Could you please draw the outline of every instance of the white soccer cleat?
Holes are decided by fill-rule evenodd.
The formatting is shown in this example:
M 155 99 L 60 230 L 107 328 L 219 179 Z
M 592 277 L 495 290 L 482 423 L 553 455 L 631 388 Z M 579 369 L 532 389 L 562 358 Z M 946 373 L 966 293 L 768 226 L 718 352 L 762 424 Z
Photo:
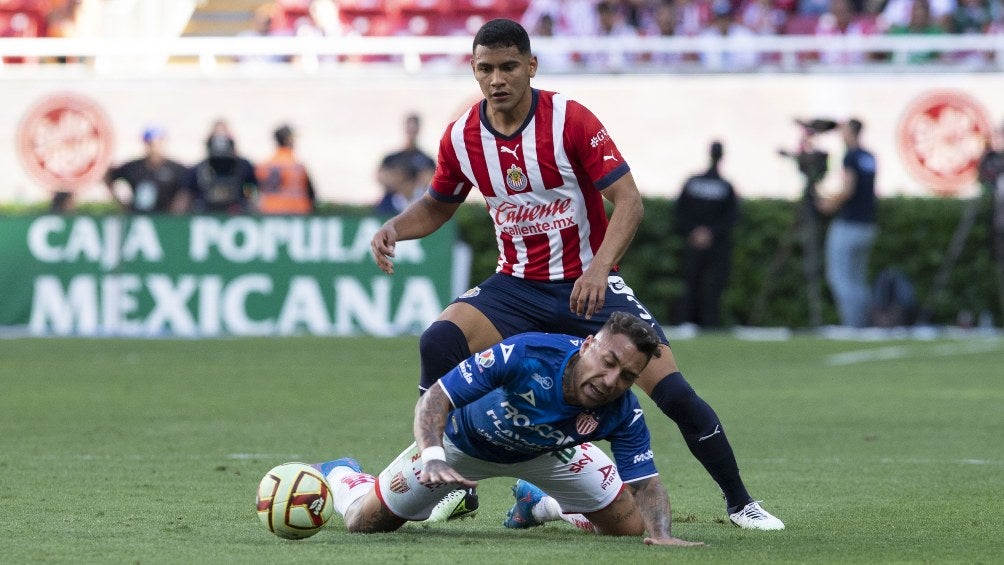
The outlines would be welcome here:
M 477 494 L 475 489 L 458 489 L 449 493 L 444 499 L 439 502 L 433 510 L 430 516 L 426 521 L 431 522 L 442 522 L 476 517 L 479 503 Z
M 739 511 L 728 515 L 730 520 L 735 525 L 741 528 L 770 531 L 773 530 L 783 530 L 785 527 L 783 522 L 765 510 L 760 506 L 759 501 L 752 501 Z

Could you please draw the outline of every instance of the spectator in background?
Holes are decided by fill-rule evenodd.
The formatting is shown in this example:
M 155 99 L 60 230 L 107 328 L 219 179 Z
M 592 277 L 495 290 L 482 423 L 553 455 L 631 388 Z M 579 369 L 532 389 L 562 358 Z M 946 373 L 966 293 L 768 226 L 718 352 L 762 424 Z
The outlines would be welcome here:
M 671 37 L 677 35 L 678 13 L 676 0 L 656 0 L 652 21 L 649 28 L 645 29 L 645 35 L 659 37 Z M 676 66 L 682 63 L 686 58 L 684 54 L 672 52 L 657 51 L 646 55 L 651 64 L 657 68 L 664 68 Z
M 575 64 L 571 55 L 565 50 L 551 51 L 553 50 L 542 50 L 537 53 L 538 59 L 542 65 L 556 73 L 568 72 L 574 68 Z M 531 28 L 531 36 L 535 38 L 545 38 L 556 37 L 555 23 L 554 18 L 550 13 L 543 13 L 537 20 L 535 27 Z
M 941 35 L 946 33 L 945 28 L 932 18 L 928 0 L 912 0 L 909 23 L 905 25 L 893 25 L 886 32 L 890 35 Z M 926 52 L 912 52 L 908 54 L 908 63 L 925 63 L 940 60 L 940 53 L 936 51 L 928 51 Z
M 828 0 L 798 0 L 797 5 L 797 13 L 802 16 L 815 17 L 821 16 L 827 12 L 829 8 L 829 4 Z
M 990 3 L 985 0 L 959 0 L 958 4 L 949 17 L 951 32 L 959 34 L 981 34 L 986 31 L 990 23 L 1001 16 L 1001 4 L 998 0 Z
M 424 194 L 428 184 L 420 182 L 419 171 L 415 168 L 415 162 L 400 154 L 396 153 L 387 156 L 381 163 L 379 170 L 380 181 L 386 191 L 383 197 L 374 207 L 373 213 L 379 215 L 395 215 L 401 212 Z
M 617 4 L 622 15 L 625 23 L 633 28 L 637 34 L 641 34 L 653 25 L 658 0 L 619 0 L 614 2 Z
M 258 210 L 264 214 L 307 214 L 315 212 L 316 196 L 313 184 L 306 168 L 297 158 L 294 151 L 295 133 L 289 125 L 282 125 L 274 131 L 274 137 L 277 147 L 276 151 L 271 158 L 258 164 L 255 170 L 258 187 Z
M 274 15 L 276 7 L 272 2 L 261 6 L 254 11 L 250 28 L 239 33 L 238 37 L 256 37 L 260 38 L 292 35 L 291 31 L 277 29 L 274 24 Z M 239 57 L 238 62 L 248 65 L 265 65 L 289 62 L 293 59 L 289 56 L 263 54 L 261 55 L 251 55 Z
M 712 5 L 711 0 L 676 0 L 677 23 L 676 30 L 676 35 L 687 36 L 697 36 L 712 22 Z
M 196 213 L 227 213 L 236 214 L 254 211 L 253 198 L 257 185 L 254 167 L 248 160 L 237 153 L 234 138 L 228 124 L 222 120 L 217 120 L 213 125 L 210 136 L 206 140 L 207 157 L 189 170 L 184 183 L 185 191 L 190 201 L 190 209 Z
M 521 19 L 521 24 L 527 29 L 535 29 L 538 21 L 543 14 L 549 14 L 555 23 L 555 34 L 561 36 L 591 36 L 597 28 L 596 20 L 597 18 L 594 0 L 530 0 L 529 4 Z
M 863 125 L 860 120 L 852 119 L 841 125 L 841 130 L 847 151 L 843 159 L 843 176 L 839 190 L 834 195 L 817 197 L 817 206 L 820 211 L 833 217 L 827 232 L 825 245 L 826 277 L 837 306 L 841 325 L 853 327 L 864 327 L 868 325 L 871 294 L 868 278 L 868 260 L 877 235 L 875 182 L 876 172 L 876 160 L 872 154 L 861 146 L 860 137 Z
M 430 183 L 436 167 L 436 161 L 418 146 L 418 139 L 421 129 L 421 117 L 416 113 L 408 113 L 405 118 L 404 126 L 405 140 L 403 148 L 387 155 L 382 159 L 376 173 L 377 181 L 384 190 L 384 195 L 374 208 L 375 213 L 384 214 L 395 214 L 403 210 L 407 205 L 421 197 Z
M 852 0 L 829 0 L 829 11 L 820 17 L 815 28 L 815 36 L 862 36 L 872 33 L 871 28 L 865 24 L 863 20 L 856 17 Z M 847 51 L 834 47 L 824 50 L 821 54 L 821 61 L 830 65 L 850 65 L 864 63 L 867 58 L 866 53 L 859 51 Z
M 701 65 L 706 69 L 716 71 L 725 71 L 748 70 L 757 66 L 760 61 L 758 53 L 752 49 L 752 45 L 747 45 L 745 41 L 756 37 L 752 31 L 734 19 L 734 13 L 729 0 L 716 0 L 712 7 L 713 19 L 709 26 L 700 33 L 701 38 L 727 38 L 738 43 L 727 49 L 722 45 L 716 43 L 714 47 L 705 47 L 700 54 Z
M 142 134 L 144 153 L 142 157 L 109 169 L 103 178 L 112 196 L 122 209 L 134 213 L 165 213 L 181 211 L 183 199 L 180 194 L 187 169 L 184 165 L 167 157 L 164 151 L 166 140 L 166 131 L 162 126 L 152 125 L 145 128 Z M 116 181 L 123 181 L 128 184 L 131 191 L 130 199 L 123 198 L 116 189 Z
M 739 200 L 731 183 L 720 175 L 719 166 L 724 154 L 722 142 L 715 141 L 710 146 L 710 167 L 703 173 L 691 176 L 684 184 L 676 204 L 676 228 L 685 238 L 683 268 L 685 288 L 684 305 L 684 321 L 708 328 L 721 328 L 721 299 L 728 282 L 733 244 L 731 234 L 739 216 Z
M 637 30 L 626 22 L 624 16 L 617 5 L 612 0 L 601 0 L 596 6 L 597 26 L 593 34 L 595 37 L 606 38 L 633 38 L 639 35 Z M 589 71 L 609 72 L 623 71 L 632 64 L 637 62 L 635 56 L 624 52 L 618 47 L 611 47 L 607 49 L 587 52 L 584 57 L 584 64 Z
M 787 19 L 785 11 L 777 7 L 775 0 L 751 0 L 743 4 L 739 11 L 739 21 L 757 35 L 776 35 L 780 33 Z
M 905 28 L 910 26 L 917 16 L 914 6 L 918 1 L 922 1 L 927 9 L 927 21 L 943 30 L 948 29 L 950 17 L 957 4 L 956 0 L 888 0 L 879 16 L 882 25 L 887 31 L 896 28 Z

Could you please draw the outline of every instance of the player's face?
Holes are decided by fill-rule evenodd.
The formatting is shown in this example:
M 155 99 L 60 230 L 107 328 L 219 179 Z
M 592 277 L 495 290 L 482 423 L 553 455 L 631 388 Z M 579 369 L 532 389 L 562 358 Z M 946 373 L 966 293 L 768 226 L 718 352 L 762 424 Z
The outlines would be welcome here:
M 486 99 L 490 112 L 503 114 L 520 113 L 524 114 L 528 112 L 532 99 L 530 88 L 530 80 L 535 74 L 537 67 L 537 58 L 529 54 L 521 54 L 515 46 L 504 48 L 491 48 L 478 44 L 471 62 L 474 74 Z
M 649 360 L 633 345 L 629 338 L 621 334 L 606 334 L 601 332 L 594 337 L 587 338 L 581 349 L 579 360 L 574 370 L 572 390 L 577 404 L 587 408 L 595 407 L 609 403 L 621 396 L 637 379 Z

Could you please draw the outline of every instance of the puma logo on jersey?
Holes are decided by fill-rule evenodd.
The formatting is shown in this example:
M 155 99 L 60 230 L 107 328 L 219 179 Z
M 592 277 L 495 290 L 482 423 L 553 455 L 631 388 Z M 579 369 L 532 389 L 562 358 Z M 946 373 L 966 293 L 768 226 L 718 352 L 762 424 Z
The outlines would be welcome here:
M 500 152 L 505 153 L 509 153 L 514 156 L 512 157 L 517 157 L 517 151 L 519 147 L 518 143 L 515 148 L 511 148 L 507 147 L 504 146 L 500 148 Z
M 603 160 L 606 161 L 610 160 L 617 161 L 617 159 L 614 154 L 609 154 L 611 155 L 605 155 L 603 156 Z

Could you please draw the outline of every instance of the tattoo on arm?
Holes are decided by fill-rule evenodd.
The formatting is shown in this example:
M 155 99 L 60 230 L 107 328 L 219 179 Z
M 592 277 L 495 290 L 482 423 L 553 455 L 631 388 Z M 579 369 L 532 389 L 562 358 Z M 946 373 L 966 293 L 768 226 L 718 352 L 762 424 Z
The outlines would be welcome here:
M 669 537 L 671 530 L 671 507 L 668 495 L 664 487 L 658 477 L 652 477 L 631 484 L 635 489 L 635 499 L 647 531 L 651 537 Z
M 440 386 L 434 385 L 421 397 L 416 407 L 414 426 L 413 430 L 417 444 L 420 449 L 430 446 L 438 446 L 442 444 L 442 438 L 448 414 L 452 406 L 448 397 Z

